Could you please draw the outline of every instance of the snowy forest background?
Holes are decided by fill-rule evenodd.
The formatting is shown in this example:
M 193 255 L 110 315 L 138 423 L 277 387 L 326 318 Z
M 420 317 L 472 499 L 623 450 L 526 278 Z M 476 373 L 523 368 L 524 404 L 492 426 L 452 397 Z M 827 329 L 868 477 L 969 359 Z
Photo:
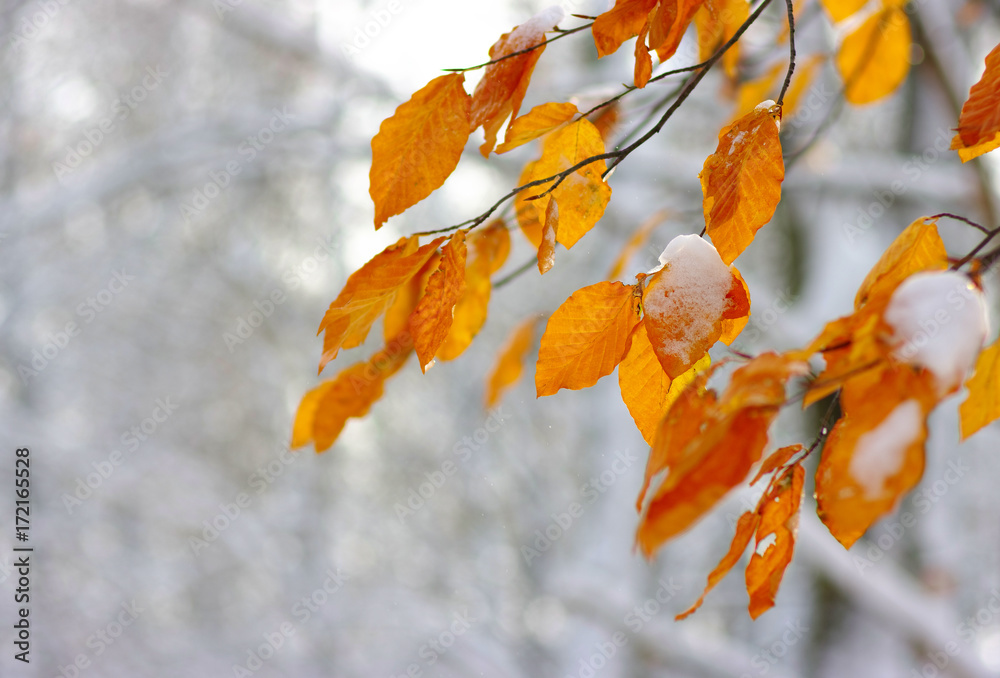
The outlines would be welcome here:
M 634 229 L 658 209 L 671 214 L 626 272 L 646 271 L 670 238 L 702 229 L 698 171 L 733 112 L 718 74 L 711 74 L 662 132 L 614 172 L 612 205 L 598 227 L 571 251 L 561 250 L 544 286 L 533 269 L 495 292 L 485 330 L 464 356 L 421 375 L 411 360 L 367 419 L 353 421 L 329 453 L 284 452 L 298 399 L 317 382 L 318 322 L 350 272 L 402 234 L 453 224 L 478 213 L 512 185 L 532 147 L 484 163 L 471 145 L 456 175 L 429 199 L 375 234 L 367 191 L 371 136 L 400 102 L 445 68 L 480 64 L 498 36 L 551 3 L 542 0 L 471 3 L 458 0 L 5 1 L 0 17 L 0 424 L 2 497 L 13 487 L 13 448 L 32 448 L 34 577 L 32 664 L 12 661 L 11 523 L 0 534 L 0 675 L 21 677 L 387 676 L 839 676 L 1000 676 L 1000 436 L 995 425 L 959 446 L 955 396 L 934 413 L 925 479 L 901 507 L 915 518 L 904 526 L 897 511 L 845 553 L 806 506 L 796 552 L 774 610 L 751 623 L 739 567 L 685 623 L 672 618 L 696 599 L 731 538 L 733 521 L 753 495 L 737 495 L 648 563 L 633 552 L 634 504 L 647 452 L 610 376 L 593 388 L 536 401 L 529 373 L 492 414 L 482 408 L 484 379 L 508 331 L 531 312 L 550 312 L 575 289 L 601 279 Z M 778 213 L 738 262 L 751 290 L 753 317 L 737 347 L 748 352 L 802 345 L 828 320 L 847 312 L 866 272 L 900 230 L 917 217 L 948 210 L 995 226 L 1000 188 L 996 153 L 964 166 L 942 146 L 987 52 L 1000 40 L 1000 6 L 994 1 L 923 0 L 909 5 L 919 29 L 910 79 L 882 105 L 848 109 L 788 172 Z M 551 45 L 539 63 L 523 109 L 547 100 L 601 100 L 631 78 L 631 49 L 599 61 L 586 33 Z M 786 150 L 802 145 L 836 104 L 839 79 L 828 63 L 782 134 Z M 760 59 L 748 65 L 755 76 L 787 56 L 767 48 L 784 25 L 784 6 L 777 2 L 745 39 Z M 831 53 L 837 37 L 815 0 L 807 0 L 798 39 L 801 53 Z M 776 444 L 813 440 L 819 415 L 790 408 L 779 421 Z M 626 99 L 621 132 L 639 121 L 665 86 Z M 977 241 L 968 227 L 942 222 L 944 240 L 959 257 Z M 584 511 L 549 544 L 537 541 L 576 501 Z M 398 510 L 426 481 L 439 485 L 411 515 Z M 504 274 L 532 257 L 528 243 L 518 233 Z M 373 351 L 377 338 L 328 367 L 328 375 Z M 241 322 L 269 307 L 259 328 L 233 342 Z M 565 3 L 566 10 L 594 14 L 606 8 L 602 1 Z M 693 40 L 683 45 L 671 66 L 696 62 Z M 995 329 L 998 285 L 987 279 Z M 521 547 L 546 546 L 530 560 Z

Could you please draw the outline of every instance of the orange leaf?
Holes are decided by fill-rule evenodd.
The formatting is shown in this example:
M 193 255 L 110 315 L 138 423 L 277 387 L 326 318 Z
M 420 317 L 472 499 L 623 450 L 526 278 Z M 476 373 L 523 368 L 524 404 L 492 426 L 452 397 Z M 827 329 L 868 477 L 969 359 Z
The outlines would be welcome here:
M 805 472 L 800 464 L 795 464 L 776 479 L 759 503 L 757 510 L 761 517 L 756 536 L 756 551 L 751 557 L 746 570 L 747 590 L 750 596 L 749 610 L 751 617 L 755 619 L 772 607 L 785 570 L 792 557 L 798 526 L 800 502 L 802 497 Z M 775 537 L 774 542 L 768 546 L 764 552 L 760 553 L 761 544 L 771 535 Z
M 652 62 L 649 49 L 646 43 L 648 32 L 648 25 L 647 23 L 638 34 L 634 49 L 635 62 L 634 73 L 634 83 L 636 88 L 644 88 L 646 85 L 652 73 Z
M 523 230 L 536 247 L 540 244 L 540 232 L 538 228 L 550 199 L 558 200 L 560 212 L 560 224 L 557 241 L 569 249 L 598 222 L 611 198 L 611 189 L 600 176 L 606 169 L 605 161 L 601 160 L 589 164 L 575 171 L 547 195 L 532 200 L 528 199 L 540 195 L 551 187 L 552 182 L 525 189 L 515 201 L 517 216 Z M 527 166 L 519 181 L 523 184 L 556 175 L 583 160 L 604 153 L 605 148 L 597 128 L 586 119 L 581 119 L 549 135 L 544 142 L 541 158 Z M 538 232 L 539 243 L 532 236 Z
M 532 344 L 539 318 L 531 317 L 520 324 L 511 334 L 500 353 L 496 364 L 489 377 L 486 398 L 486 407 L 491 408 L 499 401 L 503 393 L 520 378 L 523 371 L 523 365 L 525 357 Z
M 550 270 L 554 264 L 556 239 L 558 234 L 559 211 L 557 202 L 555 198 L 549 200 L 546 210 L 545 222 L 542 232 L 542 239 L 538 249 L 537 262 L 539 273 L 543 274 Z
M 749 15 L 749 5 L 746 0 L 707 0 L 694 16 L 698 35 L 699 61 L 703 62 L 707 60 L 726 42 L 731 39 L 740 26 L 746 21 Z M 732 78 L 736 76 L 739 59 L 739 43 L 737 42 L 722 56 L 722 64 L 726 75 Z M 754 103 L 761 100 L 766 97 L 758 97 Z
M 510 251 L 509 233 L 503 221 L 497 220 L 481 231 L 475 231 L 467 238 L 475 254 L 466 261 L 466 284 L 464 292 L 455 307 L 452 324 L 446 339 L 437 352 L 436 357 L 443 361 L 453 360 L 464 352 L 485 323 L 492 288 L 490 276 L 501 267 Z
M 821 0 L 821 3 L 829 14 L 834 22 L 839 22 L 854 14 L 866 4 L 868 0 Z
M 963 440 L 972 435 L 982 428 L 1000 417 L 1000 339 L 981 352 L 977 360 L 974 375 L 965 383 L 969 393 L 967 398 L 960 406 L 961 436 Z
M 617 51 L 623 42 L 637 35 L 646 23 L 649 14 L 657 4 L 657 0 L 617 0 L 614 7 L 598 16 L 592 27 L 592 31 L 599 58 L 606 56 Z
M 916 485 L 923 472 L 927 413 L 936 405 L 937 397 L 933 374 L 925 370 L 916 371 L 906 364 L 867 372 L 846 382 L 841 393 L 842 416 L 828 436 L 816 474 L 816 492 L 819 516 L 840 543 L 847 549 L 879 518 L 893 508 L 902 496 Z
M 729 346 L 738 337 L 750 319 L 750 298 L 748 286 L 735 266 L 728 267 L 735 280 L 733 287 L 727 296 L 733 302 L 727 312 L 723 316 L 721 326 L 722 332 L 718 340 Z
M 470 116 L 472 131 L 482 125 L 487 139 L 480 149 L 483 156 L 488 156 L 495 144 L 498 131 L 508 117 L 516 119 L 530 81 L 535 65 L 545 48 L 545 33 L 556 27 L 563 15 L 562 10 L 555 6 L 540 13 L 525 23 L 504 34 L 489 50 L 490 60 L 495 61 L 503 57 L 538 45 L 542 46 L 520 55 L 501 60 L 486 67 L 485 73 L 474 91 Z
M 866 277 L 856 294 L 855 309 L 859 308 L 872 297 L 880 295 L 890 295 L 901 282 L 914 273 L 931 270 L 944 270 L 949 265 L 947 252 L 936 228 L 936 219 L 921 218 L 910 224 L 892 243 Z
M 783 116 L 790 118 L 795 115 L 803 95 L 807 93 L 818 69 L 825 59 L 824 55 L 816 54 L 795 68 L 791 82 L 784 99 L 782 107 Z
M 760 102 L 772 98 L 772 95 L 777 96 L 782 81 L 778 78 L 785 72 L 785 66 L 779 63 L 773 65 L 766 73 L 758 77 L 740 84 L 737 95 L 737 103 L 735 121 L 752 112 Z M 783 106 L 783 111 L 787 106 L 787 94 L 786 102 Z M 795 73 L 800 72 L 797 66 Z
M 727 553 L 716 567 L 709 575 L 705 589 L 694 605 L 684 612 L 674 617 L 677 622 L 693 614 L 702 604 L 707 595 L 726 575 L 739 560 L 750 541 L 760 522 L 760 517 L 757 512 L 748 512 L 741 515 L 737 524 L 735 533 Z
M 412 279 L 432 256 L 444 238 L 439 238 L 415 250 L 416 239 L 404 238 L 377 255 L 348 278 L 344 288 L 328 309 L 320 325 L 319 332 L 325 332 L 323 351 L 319 367 L 320 372 L 329 361 L 334 359 L 341 348 L 352 348 L 361 344 L 365 339 L 372 325 L 394 300 L 398 290 Z
M 417 274 L 412 277 L 408 283 L 399 287 L 395 298 L 386 310 L 383 322 L 383 337 L 387 342 L 409 327 L 409 319 L 425 290 L 429 277 L 438 267 L 441 257 L 440 253 L 435 253 Z
M 572 119 L 579 111 L 573 103 L 547 103 L 533 108 L 528 113 L 513 120 L 507 130 L 504 142 L 496 148 L 496 153 L 501 154 L 518 147 L 550 132 Z
M 380 228 L 390 216 L 399 214 L 425 198 L 442 185 L 457 165 L 469 135 L 470 99 L 464 89 L 464 75 L 459 72 L 437 77 L 412 96 L 409 101 L 399 106 L 391 117 L 382 122 L 379 131 L 372 140 L 372 164 L 370 174 L 370 195 L 375 205 L 375 229 Z
M 660 64 L 674 55 L 688 27 L 705 0 L 660 0 L 659 5 L 649 19 L 649 45 L 656 50 Z
M 644 323 L 654 350 L 666 374 L 674 379 L 695 364 L 723 334 L 723 319 L 749 315 L 749 303 L 742 284 L 722 261 L 712 245 L 696 235 L 677 236 L 669 243 L 660 258 L 663 268 L 648 279 L 643 299 Z
M 600 282 L 576 291 L 549 318 L 540 346 L 535 378 L 537 397 L 555 394 L 560 388 L 579 389 L 589 387 L 614 370 L 628 350 L 630 333 L 639 321 L 638 288 L 620 283 Z
M 339 436 L 349 418 L 365 416 L 373 403 L 381 397 L 385 380 L 401 368 L 413 348 L 408 335 L 401 334 L 365 363 L 357 363 L 340 372 L 336 377 L 321 384 L 303 397 L 293 425 L 292 447 L 300 447 L 314 440 L 316 452 L 322 452 L 329 448 Z
M 430 276 L 425 293 L 418 303 L 409 320 L 409 327 L 422 371 L 426 372 L 427 367 L 432 361 L 436 353 L 447 337 L 453 321 L 453 309 L 465 291 L 466 243 L 466 231 L 459 229 L 442 249 L 442 253 L 437 270 Z
M 644 221 L 622 249 L 606 277 L 610 280 L 617 280 L 633 255 L 649 238 L 657 226 L 665 221 L 669 213 L 665 210 L 660 210 Z
M 612 134 L 617 128 L 619 121 L 621 110 L 620 106 L 617 102 L 613 102 L 608 105 L 603 106 L 597 111 L 591 114 L 588 119 L 595 125 L 604 143 L 608 143 Z
M 765 101 L 757 106 L 754 110 L 720 132 L 717 151 L 706 160 L 700 176 L 704 196 L 703 207 L 708 233 L 726 264 L 731 264 L 753 240 L 757 230 L 770 221 L 780 199 L 784 170 L 779 133 L 781 110 L 771 101 Z
M 985 72 L 979 81 L 972 86 L 968 100 L 963 104 L 956 135 L 951 142 L 951 149 L 957 150 L 962 162 L 966 162 L 1000 146 L 1000 43 L 987 55 Z
M 794 444 L 779 449 L 766 458 L 758 472 L 750 483 L 751 486 L 755 484 L 765 475 L 772 472 L 786 463 L 803 449 L 802 444 Z
M 906 78 L 910 67 L 911 34 L 909 20 L 902 8 L 889 6 L 870 17 L 857 29 L 845 37 L 838 52 L 836 60 L 838 68 L 845 83 L 845 99 L 853 104 L 866 104 L 879 100 L 895 91 Z

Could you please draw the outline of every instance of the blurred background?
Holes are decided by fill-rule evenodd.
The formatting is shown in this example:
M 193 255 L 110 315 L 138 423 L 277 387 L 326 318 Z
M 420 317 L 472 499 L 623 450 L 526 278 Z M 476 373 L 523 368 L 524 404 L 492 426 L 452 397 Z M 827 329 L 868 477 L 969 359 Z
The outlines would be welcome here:
M 816 520 L 809 487 L 797 549 L 774 609 L 751 623 L 740 565 L 691 619 L 675 624 L 673 616 L 696 600 L 752 493 L 738 493 L 649 563 L 633 551 L 635 500 L 648 452 L 609 376 L 589 390 L 535 400 L 531 368 L 495 411 L 483 409 L 484 381 L 508 333 L 530 313 L 550 312 L 574 290 L 602 279 L 634 229 L 661 208 L 670 215 L 629 263 L 625 278 L 652 268 L 667 241 L 703 227 L 698 171 L 734 111 L 733 88 L 712 72 L 666 128 L 616 170 L 608 214 L 572 251 L 561 251 L 543 286 L 534 268 L 494 292 L 486 327 L 464 356 L 422 374 L 411 360 L 367 418 L 351 422 L 330 452 L 286 451 L 300 396 L 318 383 L 319 320 L 349 274 L 400 235 L 454 224 L 479 213 L 512 185 L 534 146 L 483 162 L 476 133 L 458 170 L 442 189 L 375 234 L 367 191 L 371 136 L 398 104 L 445 68 L 481 64 L 498 36 L 551 3 L 532 0 L 471 3 L 454 0 L 124 0 L 91 2 L 5 0 L 0 7 L 0 426 L 4 517 L 0 540 L 0 675 L 21 677 L 394 676 L 1000 676 L 1000 436 L 995 425 L 959 446 L 955 396 L 934 413 L 925 479 L 900 507 L 916 520 L 889 516 L 846 553 Z M 1000 34 L 1000 5 L 993 1 L 922 0 L 907 7 L 916 28 L 910 79 L 880 105 L 840 110 L 838 74 L 824 61 L 782 130 L 786 154 L 816 141 L 790 164 L 778 213 L 738 262 L 753 296 L 751 323 L 735 346 L 750 352 L 803 345 L 828 320 L 850 311 L 858 284 L 886 246 L 912 219 L 947 210 L 996 226 L 997 157 L 963 165 L 945 148 L 960 107 Z M 598 62 L 588 33 L 553 43 L 540 60 L 522 111 L 545 101 L 599 102 L 632 78 L 631 48 Z M 32 449 L 32 664 L 14 662 L 13 475 L 15 447 Z M 743 75 L 754 78 L 786 60 L 783 5 L 775 3 L 745 37 Z M 799 53 L 830 55 L 838 37 L 816 0 L 803 1 L 798 35 Z M 791 407 L 774 427 L 772 446 L 814 439 L 820 414 Z M 670 84 L 660 83 L 624 99 L 618 137 L 640 122 Z M 979 240 L 966 225 L 940 223 L 951 253 L 962 256 Z M 326 377 L 376 350 L 381 331 L 366 346 L 341 354 Z M 534 255 L 517 232 L 504 276 Z M 698 61 L 692 33 L 667 68 Z M 607 2 L 566 2 L 566 12 L 599 13 Z M 996 312 L 997 284 L 985 280 Z M 574 501 L 584 512 L 565 524 Z

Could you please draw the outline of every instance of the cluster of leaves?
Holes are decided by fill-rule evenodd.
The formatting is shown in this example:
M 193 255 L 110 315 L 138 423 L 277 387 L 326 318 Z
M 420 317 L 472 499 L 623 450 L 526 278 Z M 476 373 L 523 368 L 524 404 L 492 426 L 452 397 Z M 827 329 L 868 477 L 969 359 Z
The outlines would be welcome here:
M 847 548 L 920 480 L 928 415 L 944 398 L 958 390 L 975 362 L 960 416 L 964 438 L 1000 416 L 1000 343 L 983 350 L 986 328 L 978 274 L 1000 255 L 976 256 L 1000 231 L 983 228 L 981 244 L 960 260 L 949 259 L 933 217 L 918 219 L 887 250 L 861 286 L 852 315 L 830 322 L 805 349 L 753 357 L 737 353 L 712 365 L 708 352 L 720 341 L 728 345 L 740 334 L 750 316 L 750 291 L 733 263 L 771 219 L 779 202 L 785 170 L 780 133 L 782 114 L 791 109 L 822 56 L 810 58 L 793 84 L 795 7 L 787 2 L 789 63 L 775 101 L 764 98 L 778 88 L 781 68 L 740 84 L 736 118 L 719 132 L 718 144 L 700 172 L 704 219 L 702 234 L 679 236 L 668 245 L 657 268 L 627 284 L 616 281 L 628 257 L 663 218 L 657 214 L 639 229 L 606 280 L 579 289 L 550 315 L 540 341 L 534 379 L 538 397 L 591 386 L 617 368 L 622 398 L 651 450 L 638 503 L 637 545 L 650 557 L 665 541 L 687 529 L 760 465 L 752 484 L 771 476 L 756 509 L 741 516 L 729 551 L 709 577 L 706 593 L 735 565 L 754 536 L 757 546 L 745 572 L 753 618 L 770 608 L 792 554 L 805 477 L 803 460 L 822 447 L 815 488 L 820 516 L 835 537 Z M 462 70 L 433 79 L 383 123 L 372 143 L 370 186 L 376 228 L 437 190 L 454 170 L 472 133 L 482 127 L 484 157 L 540 139 L 541 154 L 523 168 L 519 184 L 483 214 L 460 225 L 401 238 L 351 275 L 322 320 L 323 350 L 319 371 L 343 349 L 361 346 L 377 319 L 383 319 L 385 347 L 368 360 L 348 367 L 304 396 L 294 423 L 293 445 L 329 449 L 351 417 L 364 416 L 412 352 L 424 371 L 435 360 L 452 361 L 465 351 L 486 320 L 493 279 L 512 247 L 507 223 L 491 217 L 500 205 L 512 200 L 519 229 L 536 250 L 540 274 L 553 269 L 557 244 L 570 249 L 599 222 L 611 198 L 609 171 L 658 131 L 716 62 L 734 82 L 739 74 L 738 39 L 771 2 L 764 0 L 752 11 L 746 0 L 618 0 L 612 9 L 571 30 L 558 29 L 562 12 L 549 9 L 500 37 L 490 50 L 484 74 L 470 97 Z M 822 0 L 831 20 L 847 26 L 835 57 L 846 101 L 863 105 L 891 94 L 907 76 L 911 44 L 910 25 L 900 0 Z M 550 102 L 519 115 L 532 73 L 548 42 L 590 27 L 599 57 L 613 53 L 635 36 L 634 85 L 584 113 L 574 103 Z M 996 47 L 963 109 L 952 146 L 966 162 L 1000 145 L 1000 46 Z M 686 73 L 665 114 L 634 142 L 606 152 L 618 100 L 649 83 Z M 766 454 L 769 428 L 782 407 L 801 398 L 805 407 L 838 393 L 840 418 L 808 447 L 795 444 Z M 489 378 L 486 401 L 490 406 L 519 378 L 537 335 L 538 317 L 529 317 L 514 330 Z M 963 338 L 942 350 L 913 347 L 912 326 L 942 310 L 932 302 L 958 293 L 967 311 L 956 319 Z M 701 64 L 653 76 L 652 53 L 662 63 L 671 57 L 691 24 L 696 26 Z M 708 383 L 722 380 L 729 379 L 721 393 Z

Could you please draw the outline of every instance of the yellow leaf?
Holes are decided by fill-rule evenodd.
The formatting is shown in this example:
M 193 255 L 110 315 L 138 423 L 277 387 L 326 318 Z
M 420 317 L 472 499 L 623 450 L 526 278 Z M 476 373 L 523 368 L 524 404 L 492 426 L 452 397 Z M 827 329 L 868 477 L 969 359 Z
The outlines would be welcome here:
M 438 77 L 413 95 L 409 101 L 399 106 L 393 115 L 382 123 L 378 133 L 372 140 L 372 161 L 369 192 L 375 205 L 375 229 L 380 228 L 389 217 L 400 213 L 425 198 L 442 185 L 457 165 L 470 133 L 470 99 L 464 89 L 464 75 L 459 72 Z
M 553 267 L 555 256 L 555 247 L 558 234 L 559 212 L 557 201 L 553 198 L 549 200 L 546 211 L 545 223 L 542 231 L 542 239 L 538 249 L 537 262 L 539 272 L 543 275 Z
M 780 199 L 784 170 L 781 145 L 778 134 L 781 109 L 771 101 L 765 101 L 757 106 L 753 111 L 721 131 L 716 152 L 707 159 L 700 176 L 704 196 L 703 205 L 707 231 L 725 264 L 731 264 L 753 240 L 757 230 L 771 219 Z
M 698 31 L 699 62 L 706 61 L 726 42 L 730 39 L 749 16 L 749 5 L 746 0 L 707 0 L 693 17 Z M 739 60 L 739 41 L 722 56 L 722 63 L 726 76 L 736 77 Z M 761 96 L 756 99 L 755 104 L 767 97 Z
M 964 440 L 1000 417 L 1000 339 L 981 352 L 977 360 L 974 375 L 965 383 L 969 393 L 967 398 L 960 406 L 960 418 L 961 436 Z
M 838 52 L 836 62 L 845 84 L 845 98 L 850 103 L 858 105 L 874 102 L 894 92 L 906 78 L 910 67 L 911 32 L 908 18 L 903 10 L 897 7 L 886 7 L 866 20 L 859 28 L 845 37 Z
M 925 271 L 946 269 L 949 265 L 947 252 L 936 228 L 936 220 L 921 218 L 911 223 L 892 243 L 866 277 L 856 294 L 855 309 L 859 308 L 871 298 L 880 295 L 890 295 L 901 282 L 914 273 Z
M 334 359 L 341 348 L 352 348 L 361 344 L 365 339 L 372 325 L 386 310 L 395 298 L 398 290 L 410 281 L 433 255 L 444 238 L 439 238 L 413 251 L 412 246 L 417 241 L 404 238 L 375 257 L 348 278 L 344 288 L 328 309 L 320 325 L 319 333 L 325 332 L 323 351 L 319 367 L 320 372 L 329 361 Z
M 466 243 L 466 232 L 459 229 L 442 249 L 442 253 L 437 270 L 430 276 L 425 293 L 418 303 L 409 320 L 409 327 L 421 368 L 424 372 L 447 337 L 453 321 L 453 310 L 465 291 Z
M 572 173 L 552 192 L 533 200 L 527 199 L 542 194 L 551 186 L 552 182 L 524 189 L 515 202 L 518 220 L 526 234 L 537 245 L 529 232 L 542 223 L 549 199 L 556 198 L 560 211 L 558 242 L 567 248 L 571 247 L 596 224 L 603 214 L 611 196 L 611 189 L 600 176 L 606 169 L 605 161 L 601 160 L 586 165 Z M 585 159 L 605 152 L 604 144 L 596 127 L 586 119 L 581 119 L 554 132 L 545 139 L 541 158 L 527 166 L 521 180 L 522 184 L 556 175 Z
M 963 163 L 992 150 L 1000 146 L 1000 43 L 987 55 L 985 72 L 979 81 L 972 86 L 968 100 L 963 104 L 956 135 L 951 142 L 951 149 L 957 150 Z
M 785 71 L 785 66 L 779 63 L 774 65 L 763 75 L 743 83 L 739 87 L 737 97 L 737 109 L 735 117 L 737 120 L 752 112 L 759 103 L 776 96 L 780 89 L 781 82 L 779 78 Z
M 798 65 L 795 70 L 789 87 L 785 95 L 782 107 L 783 117 L 792 118 L 795 114 L 803 96 L 809 89 L 818 69 L 826 58 L 824 55 L 818 54 L 811 57 L 803 63 Z
M 535 378 L 537 397 L 555 394 L 560 388 L 579 389 L 589 387 L 614 370 L 627 351 L 630 333 L 639 320 L 639 300 L 637 288 L 620 283 L 600 282 L 576 291 L 549 318 L 540 346 Z
M 504 142 L 496 148 L 496 153 L 501 154 L 513 149 L 551 132 L 572 119 L 579 111 L 573 103 L 546 103 L 533 108 L 528 113 L 513 120 L 507 130 Z
M 503 393 L 519 379 L 523 371 L 523 365 L 525 357 L 532 344 L 539 318 L 531 317 L 517 326 L 510 336 L 499 354 L 498 359 L 489 377 L 486 396 L 486 407 L 491 408 L 499 401 Z
M 853 15 L 867 3 L 867 0 L 821 0 L 823 6 L 830 15 L 834 22 L 839 22 Z

